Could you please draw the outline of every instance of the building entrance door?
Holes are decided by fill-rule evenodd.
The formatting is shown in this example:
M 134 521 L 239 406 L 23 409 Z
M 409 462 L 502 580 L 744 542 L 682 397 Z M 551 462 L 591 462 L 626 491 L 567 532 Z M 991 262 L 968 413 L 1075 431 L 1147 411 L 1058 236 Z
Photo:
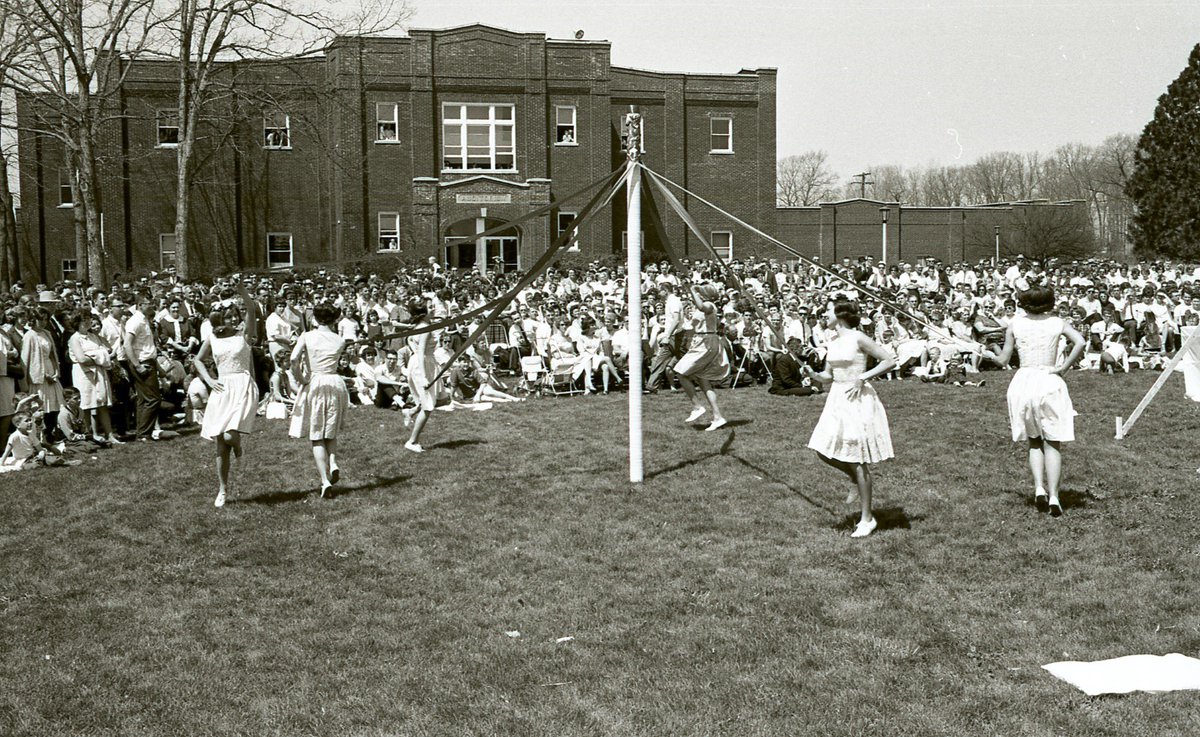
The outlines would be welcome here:
M 457 221 L 447 229 L 444 238 L 445 245 L 443 262 L 447 268 L 460 269 L 474 269 L 481 273 L 514 271 L 520 269 L 520 234 L 517 228 L 512 228 L 497 235 L 469 240 L 465 239 L 501 224 L 505 221 L 489 218 L 475 218 Z

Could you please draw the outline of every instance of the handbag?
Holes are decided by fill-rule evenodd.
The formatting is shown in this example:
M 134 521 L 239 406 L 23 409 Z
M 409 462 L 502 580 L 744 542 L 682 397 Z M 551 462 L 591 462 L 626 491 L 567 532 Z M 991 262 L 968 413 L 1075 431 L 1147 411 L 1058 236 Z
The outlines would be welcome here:
M 273 420 L 287 419 L 288 415 L 288 407 L 286 403 L 279 401 L 272 401 L 267 404 L 266 411 L 266 419 Z

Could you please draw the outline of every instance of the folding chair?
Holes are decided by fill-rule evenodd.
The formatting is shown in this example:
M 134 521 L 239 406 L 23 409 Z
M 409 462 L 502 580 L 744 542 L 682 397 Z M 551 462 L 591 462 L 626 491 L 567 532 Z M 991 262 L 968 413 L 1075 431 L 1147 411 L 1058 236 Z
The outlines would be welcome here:
M 551 358 L 550 367 L 548 374 L 548 385 L 551 393 L 555 396 L 565 396 L 582 393 L 584 391 L 575 387 L 574 376 L 575 362 L 559 358 Z
M 755 361 L 759 362 L 765 370 L 769 381 L 773 380 L 773 373 L 767 362 L 763 357 L 761 352 L 753 348 L 746 348 L 735 373 L 731 388 L 737 388 L 741 376 L 745 373 L 750 373 L 746 364 Z M 727 352 L 732 356 L 732 349 Z
M 549 380 L 549 376 L 542 357 L 536 355 L 521 358 L 520 364 L 521 368 L 521 379 L 518 389 L 527 393 L 535 393 L 540 396 L 546 389 L 552 389 L 552 385 Z

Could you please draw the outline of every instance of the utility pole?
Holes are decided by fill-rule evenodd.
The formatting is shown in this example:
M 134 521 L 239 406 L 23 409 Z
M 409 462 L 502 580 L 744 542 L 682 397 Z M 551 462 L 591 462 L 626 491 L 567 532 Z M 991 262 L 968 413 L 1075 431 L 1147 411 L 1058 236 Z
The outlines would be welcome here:
M 864 172 L 852 176 L 852 180 L 856 180 L 860 188 L 860 197 L 865 199 L 865 192 L 866 186 L 875 184 L 873 181 L 867 181 L 871 174 L 870 172 Z

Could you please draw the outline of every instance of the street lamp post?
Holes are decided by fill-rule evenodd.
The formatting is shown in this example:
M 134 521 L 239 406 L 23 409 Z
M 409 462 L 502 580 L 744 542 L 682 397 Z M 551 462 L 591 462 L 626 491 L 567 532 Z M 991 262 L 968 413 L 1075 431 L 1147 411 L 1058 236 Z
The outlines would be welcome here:
M 888 242 L 887 231 L 890 208 L 882 207 L 880 209 L 882 224 L 882 236 L 881 259 L 882 263 L 886 266 L 888 262 Z
M 995 252 L 993 265 L 997 266 L 999 261 L 1000 249 L 1000 225 L 994 225 L 994 232 Z

